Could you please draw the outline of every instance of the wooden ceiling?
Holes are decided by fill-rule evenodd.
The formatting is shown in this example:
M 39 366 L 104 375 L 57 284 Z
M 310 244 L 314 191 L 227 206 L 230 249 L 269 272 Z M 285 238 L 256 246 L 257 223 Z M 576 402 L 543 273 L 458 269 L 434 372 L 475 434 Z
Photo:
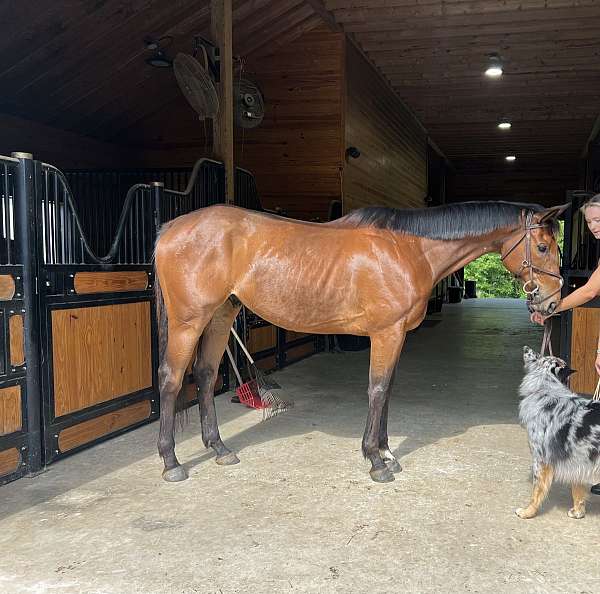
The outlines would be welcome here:
M 344 31 L 353 37 L 420 120 L 460 175 L 474 175 L 473 191 L 481 190 L 481 174 L 496 175 L 496 195 L 508 194 L 507 189 L 514 190 L 516 179 L 525 177 L 545 179 L 551 174 L 553 180 L 569 171 L 576 178 L 577 162 L 600 112 L 600 0 L 324 0 L 325 7 Z M 482 75 L 490 53 L 498 53 L 504 65 L 504 76 L 494 80 Z M 506 117 L 514 125 L 510 131 L 500 131 L 495 125 Z M 503 160 L 506 154 L 515 154 L 518 160 L 510 165 Z M 468 198 L 470 189 L 461 184 Z M 563 183 L 574 184 L 573 179 L 565 179 Z
M 600 112 L 600 0 L 234 0 L 234 54 L 253 57 L 274 50 L 326 21 L 350 35 L 419 119 L 454 166 L 460 197 L 521 197 L 540 180 L 557 191 L 548 200 L 557 201 L 565 188 L 576 184 L 577 161 Z M 0 4 L 0 111 L 107 141 L 120 142 L 126 130 L 168 108 L 180 95 L 170 69 L 158 70 L 144 63 L 149 54 L 143 38 L 170 36 L 169 54 L 191 50 L 194 34 L 208 35 L 210 0 L 6 0 Z M 499 53 L 506 73 L 498 80 L 487 79 L 482 73 L 489 53 Z M 514 128 L 506 133 L 496 129 L 501 118 L 510 118 Z M 508 165 L 503 159 L 506 154 L 517 154 L 517 162 Z
M 118 141 L 121 131 L 172 103 L 180 94 L 176 85 L 172 84 L 172 69 L 155 69 L 144 62 L 150 55 L 143 42 L 146 37 L 172 37 L 167 49 L 171 57 L 179 51 L 191 52 L 194 35 L 209 35 L 210 0 L 27 0 L 8 0 L 0 4 L 0 111 L 105 140 Z M 324 22 L 304 0 L 233 0 L 234 53 L 244 56 L 260 55 L 261 51 L 271 51 Z

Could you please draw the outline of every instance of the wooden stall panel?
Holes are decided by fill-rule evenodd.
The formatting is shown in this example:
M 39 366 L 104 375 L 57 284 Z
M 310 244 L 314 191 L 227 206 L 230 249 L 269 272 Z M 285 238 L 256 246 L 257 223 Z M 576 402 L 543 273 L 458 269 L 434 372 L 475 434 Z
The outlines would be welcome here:
M 252 354 L 272 348 L 276 347 L 277 343 L 277 326 L 267 325 L 269 326 L 263 326 L 251 328 L 249 330 L 249 337 L 247 347 L 250 353 Z
M 0 300 L 9 300 L 13 298 L 15 293 L 15 285 L 13 277 L 10 275 L 2 274 L 0 277 Z
M 121 292 L 146 290 L 148 285 L 148 274 L 144 271 L 119 271 L 117 272 L 79 272 L 75 274 L 74 281 L 74 287 L 77 294 L 86 294 L 110 292 Z
M 99 438 L 147 419 L 151 413 L 151 404 L 147 399 L 121 409 L 78 424 L 63 430 L 60 432 L 58 442 L 61 453 L 68 451 Z
M 22 422 L 21 387 L 19 385 L 0 389 L 0 435 L 6 435 L 18 431 L 22 429 Z
M 285 337 L 286 335 L 286 341 L 289 342 L 310 336 L 309 334 L 305 333 L 300 333 L 286 330 L 285 333 L 286 331 Z
M 315 353 L 315 345 L 313 340 L 311 342 L 301 345 L 296 346 L 286 350 L 286 363 L 288 364 L 300 359 L 306 357 Z
M 19 452 L 16 448 L 11 448 L 0 452 L 0 476 L 4 476 L 10 474 L 14 472 L 18 469 L 20 461 L 20 457 Z
M 52 311 L 52 340 L 55 416 L 60 416 L 152 386 L 151 335 L 150 302 L 141 302 L 59 310 Z
M 10 349 L 10 358 L 12 366 L 18 366 L 23 365 L 25 361 L 24 342 L 24 323 L 23 316 L 19 314 L 10 316 L 9 323 Z
M 578 371 L 571 376 L 571 388 L 576 392 L 587 394 L 593 394 L 597 384 L 598 378 L 595 368 L 595 364 L 598 334 L 598 329 L 600 325 L 600 308 L 585 308 L 581 307 L 573 309 L 572 316 L 571 357 L 570 365 Z

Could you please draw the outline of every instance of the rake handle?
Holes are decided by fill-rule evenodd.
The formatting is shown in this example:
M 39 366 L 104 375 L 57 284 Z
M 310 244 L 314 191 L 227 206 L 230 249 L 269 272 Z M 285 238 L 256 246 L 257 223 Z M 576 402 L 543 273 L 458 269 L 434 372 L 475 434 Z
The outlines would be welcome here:
M 228 345 L 226 347 L 226 351 L 234 371 L 236 377 L 238 381 L 238 385 L 241 386 L 243 383 L 241 376 L 237 367 L 234 361 L 234 359 L 230 349 Z
M 243 351 L 247 357 L 251 365 L 254 365 L 254 361 L 250 354 L 246 348 L 242 341 L 233 327 L 231 327 L 231 331 L 233 335 L 239 344 Z

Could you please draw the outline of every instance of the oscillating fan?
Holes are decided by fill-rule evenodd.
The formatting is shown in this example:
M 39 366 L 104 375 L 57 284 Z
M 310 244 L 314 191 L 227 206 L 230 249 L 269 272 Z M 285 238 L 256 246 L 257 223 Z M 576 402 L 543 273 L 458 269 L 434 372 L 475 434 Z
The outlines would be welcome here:
M 178 53 L 173 62 L 174 71 L 176 79 L 181 90 L 185 97 L 201 119 L 206 118 L 214 118 L 217 114 L 219 110 L 219 98 L 209 71 L 205 53 L 204 53 L 206 65 L 202 66 L 200 62 L 194 57 L 188 54 Z

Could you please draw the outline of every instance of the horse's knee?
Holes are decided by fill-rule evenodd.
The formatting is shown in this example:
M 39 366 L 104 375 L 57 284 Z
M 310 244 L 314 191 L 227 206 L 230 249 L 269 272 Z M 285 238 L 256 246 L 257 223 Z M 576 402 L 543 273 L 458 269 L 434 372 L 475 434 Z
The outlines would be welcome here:
M 181 388 L 183 377 L 182 373 L 175 373 L 167 364 L 163 364 L 159 367 L 158 374 L 158 381 L 161 398 L 167 398 L 170 396 L 176 396 Z
M 200 365 L 195 364 L 193 370 L 194 379 L 198 388 L 202 394 L 209 392 L 214 382 L 216 381 L 217 371 L 214 367 L 207 365 Z

